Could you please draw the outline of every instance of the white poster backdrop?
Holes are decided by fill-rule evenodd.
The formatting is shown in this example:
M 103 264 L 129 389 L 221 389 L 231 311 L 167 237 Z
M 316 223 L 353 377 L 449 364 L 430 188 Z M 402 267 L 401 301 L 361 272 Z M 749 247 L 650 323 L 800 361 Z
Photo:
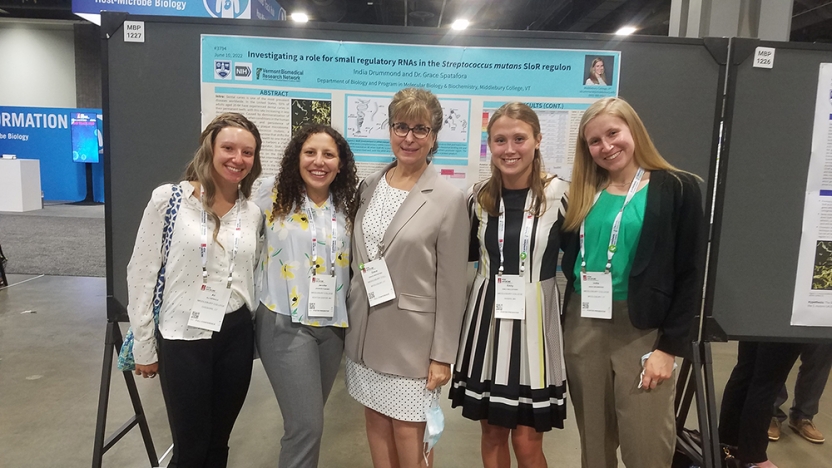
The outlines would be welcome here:
M 791 325 L 832 327 L 832 63 L 825 63 L 820 65 L 810 160 L 805 198 L 803 223 L 794 296 Z

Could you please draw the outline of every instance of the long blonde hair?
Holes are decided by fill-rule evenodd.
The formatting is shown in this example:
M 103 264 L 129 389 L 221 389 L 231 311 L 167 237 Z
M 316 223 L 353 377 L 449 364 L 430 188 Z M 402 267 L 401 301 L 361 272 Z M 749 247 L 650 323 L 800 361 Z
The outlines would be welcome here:
M 262 140 L 257 127 L 249 120 L 240 113 L 223 113 L 215 118 L 203 131 L 200 137 L 200 144 L 191 162 L 187 165 L 183 178 L 188 181 L 197 181 L 205 191 L 205 197 L 203 201 L 203 208 L 214 222 L 213 238 L 216 242 L 220 224 L 219 217 L 211 207 L 215 199 L 217 190 L 213 174 L 213 148 L 217 136 L 222 129 L 228 127 L 237 127 L 248 131 L 254 136 L 256 144 L 253 164 L 250 172 L 241 180 L 239 188 L 245 198 L 250 198 L 253 183 L 259 176 L 262 170 L 260 155 Z
M 572 174 L 572 179 L 569 190 L 569 205 L 565 216 L 564 227 L 565 231 L 574 231 L 579 229 L 582 222 L 591 210 L 596 193 L 609 183 L 609 173 L 593 161 L 585 136 L 585 130 L 588 123 L 598 116 L 605 114 L 622 119 L 629 129 L 634 141 L 634 161 L 642 168 L 648 171 L 665 170 L 674 173 L 683 172 L 666 161 L 657 150 L 642 121 L 632 107 L 624 99 L 612 97 L 599 100 L 592 104 L 584 113 L 580 123 Z
M 546 210 L 545 188 L 552 178 L 545 175 L 540 149 L 536 147 L 532 162 L 532 170 L 529 176 L 529 184 L 533 197 L 530 213 L 535 216 L 541 216 Z M 536 141 L 541 134 L 538 116 L 528 105 L 520 102 L 512 102 L 502 105 L 491 117 L 487 126 L 488 138 L 490 143 L 492 126 L 499 118 L 504 117 L 519 120 L 529 125 L 533 131 L 533 137 Z M 483 183 L 477 195 L 477 201 L 488 214 L 495 217 L 499 216 L 499 201 L 503 188 L 501 171 L 491 162 L 491 177 Z

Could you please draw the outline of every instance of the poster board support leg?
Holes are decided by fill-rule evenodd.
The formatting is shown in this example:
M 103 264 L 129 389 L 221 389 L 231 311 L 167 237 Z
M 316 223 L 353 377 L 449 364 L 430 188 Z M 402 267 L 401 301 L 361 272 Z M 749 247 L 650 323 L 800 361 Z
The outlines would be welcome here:
M 130 371 L 121 372 L 123 373 L 134 411 L 134 415 L 130 418 L 114 433 L 105 439 L 106 422 L 108 409 L 110 385 L 112 376 L 114 354 L 119 351 L 123 342 L 120 328 L 117 321 L 108 321 L 107 326 L 101 378 L 98 410 L 96 424 L 92 465 L 93 468 L 101 468 L 104 454 L 135 426 L 138 424 L 151 467 L 156 467 L 159 463 L 133 375 Z
M 713 382 L 713 372 L 710 342 L 693 342 L 692 360 L 685 359 L 679 371 L 675 404 L 676 412 L 677 442 L 677 448 L 683 452 L 693 461 L 703 468 L 720 468 L 722 460 L 718 435 L 718 423 Z M 696 400 L 698 421 L 700 432 L 698 436 L 694 436 L 691 432 L 683 430 L 694 396 Z

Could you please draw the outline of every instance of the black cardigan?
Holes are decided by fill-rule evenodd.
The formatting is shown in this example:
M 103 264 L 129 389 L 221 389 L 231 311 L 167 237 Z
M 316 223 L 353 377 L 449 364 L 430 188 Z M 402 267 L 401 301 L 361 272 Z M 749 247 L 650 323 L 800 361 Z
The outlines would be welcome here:
M 698 180 L 686 173 L 671 173 L 661 170 L 651 171 L 643 225 L 629 279 L 628 292 L 628 304 L 631 323 L 638 329 L 658 328 L 660 333 L 655 348 L 676 356 L 690 357 L 692 321 L 700 310 L 704 275 L 704 258 L 706 239 L 706 229 Z M 564 252 L 562 267 L 567 283 L 564 300 L 564 310 L 574 289 L 574 269 L 579 250 L 579 236 L 577 231 L 563 232 Z

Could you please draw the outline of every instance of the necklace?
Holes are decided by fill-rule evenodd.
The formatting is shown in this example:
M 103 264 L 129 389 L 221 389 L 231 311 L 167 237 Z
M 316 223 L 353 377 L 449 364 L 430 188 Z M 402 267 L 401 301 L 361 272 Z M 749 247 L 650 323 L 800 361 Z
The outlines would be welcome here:
M 398 166 L 394 166 L 390 172 L 389 171 L 390 176 L 389 179 L 389 183 L 391 186 L 394 181 L 393 182 L 394 175 Z

